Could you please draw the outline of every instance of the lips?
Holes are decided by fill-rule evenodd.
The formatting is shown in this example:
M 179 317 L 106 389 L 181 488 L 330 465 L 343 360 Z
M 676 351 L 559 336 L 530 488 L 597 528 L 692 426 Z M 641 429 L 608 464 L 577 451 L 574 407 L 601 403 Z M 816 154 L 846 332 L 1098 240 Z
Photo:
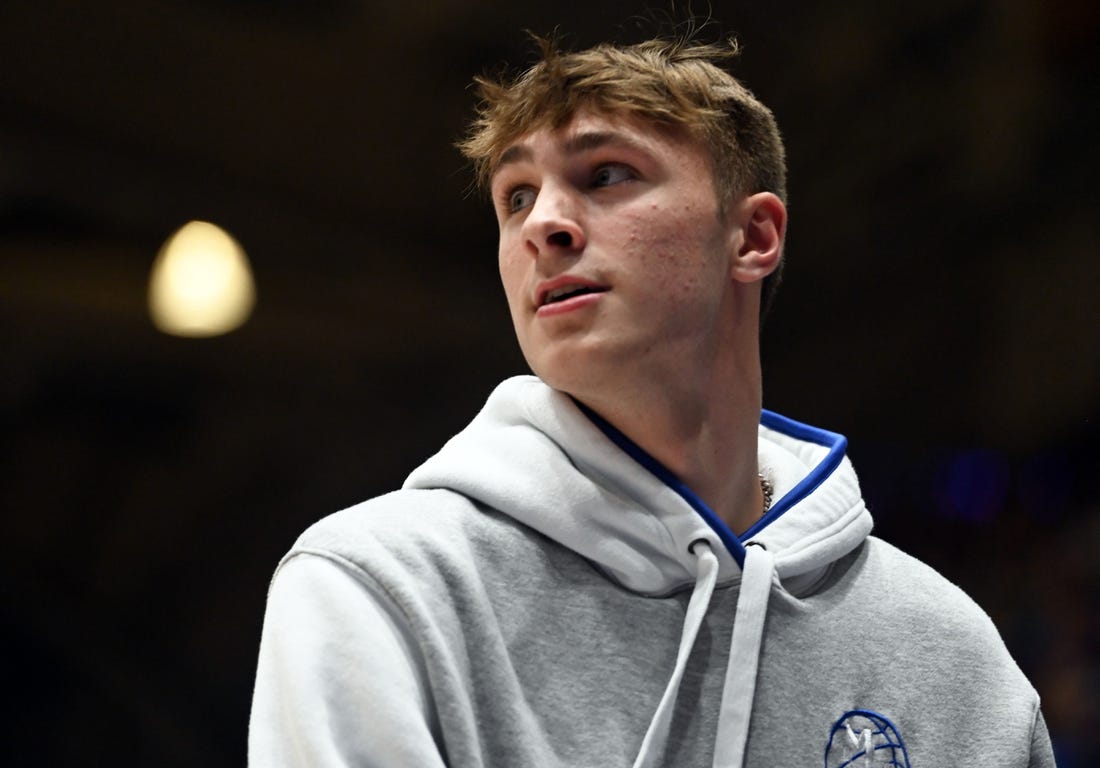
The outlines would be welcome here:
M 562 276 L 553 280 L 545 282 L 539 285 L 536 294 L 536 307 L 540 308 L 556 304 L 589 294 L 606 292 L 608 287 L 592 281 L 571 276 Z

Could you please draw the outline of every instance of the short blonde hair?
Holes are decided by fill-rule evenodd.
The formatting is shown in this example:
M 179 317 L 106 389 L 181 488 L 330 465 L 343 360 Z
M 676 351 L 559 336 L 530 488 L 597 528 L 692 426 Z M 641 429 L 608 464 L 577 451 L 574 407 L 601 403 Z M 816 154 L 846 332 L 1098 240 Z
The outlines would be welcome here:
M 578 52 L 562 51 L 555 39 L 533 36 L 541 52 L 540 61 L 516 76 L 475 77 L 479 105 L 466 137 L 456 146 L 474 164 L 478 186 L 486 190 L 502 153 L 519 138 L 542 127 L 560 128 L 584 107 L 605 113 L 638 116 L 658 124 L 683 127 L 708 146 L 714 166 L 716 191 L 722 203 L 762 191 L 772 192 L 786 203 L 786 166 L 784 146 L 772 112 L 723 67 L 739 54 L 739 46 L 732 40 L 724 45 L 694 42 L 689 39 L 656 39 L 628 46 L 603 44 Z M 766 310 L 779 275 L 779 269 L 765 281 L 762 307 Z

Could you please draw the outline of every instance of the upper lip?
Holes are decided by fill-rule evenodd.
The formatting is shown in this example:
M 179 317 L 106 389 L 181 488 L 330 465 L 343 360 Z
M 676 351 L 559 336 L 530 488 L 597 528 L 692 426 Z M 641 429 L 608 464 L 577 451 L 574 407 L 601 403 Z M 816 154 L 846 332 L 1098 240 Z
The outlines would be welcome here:
M 535 306 L 540 307 L 546 304 L 551 293 L 580 289 L 590 289 L 600 291 L 607 291 L 609 286 L 583 278 L 570 275 L 562 275 L 553 279 L 538 284 L 535 295 Z

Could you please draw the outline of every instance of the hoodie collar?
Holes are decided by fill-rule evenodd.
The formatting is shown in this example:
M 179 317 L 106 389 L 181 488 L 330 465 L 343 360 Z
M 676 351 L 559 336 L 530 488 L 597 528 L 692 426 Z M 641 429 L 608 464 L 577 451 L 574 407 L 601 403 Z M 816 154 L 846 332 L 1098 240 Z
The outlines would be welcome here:
M 532 376 L 518 376 L 500 383 L 472 423 L 406 479 L 405 488 L 449 488 L 507 514 L 596 563 L 608 576 L 633 591 L 652 596 L 668 594 L 695 583 L 699 565 L 690 545 L 704 539 L 718 561 L 717 584 L 739 580 L 748 542 L 759 543 L 771 553 L 778 577 L 816 583 L 822 569 L 857 546 L 871 531 L 871 518 L 861 499 L 855 474 L 844 454 L 845 438 L 764 411 L 760 425 L 759 463 L 774 486 L 777 500 L 767 515 L 739 538 L 684 484 L 610 424 Z

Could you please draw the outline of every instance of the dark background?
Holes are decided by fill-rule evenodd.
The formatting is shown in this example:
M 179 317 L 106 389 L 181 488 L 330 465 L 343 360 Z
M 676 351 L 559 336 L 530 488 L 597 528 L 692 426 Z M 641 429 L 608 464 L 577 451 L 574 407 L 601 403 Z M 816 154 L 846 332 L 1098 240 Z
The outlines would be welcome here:
M 523 370 L 495 273 L 495 226 L 489 207 L 466 192 L 471 176 L 452 147 L 471 111 L 470 77 L 492 65 L 530 60 L 522 28 L 568 32 L 576 44 L 637 35 L 639 3 L 604 0 L 534 4 L 440 0 L 424 4 L 315 0 L 153 0 L 142 2 L 0 2 L 0 502 L 2 514 L 4 765 L 233 766 L 243 764 L 249 701 L 267 579 L 298 533 L 318 517 L 391 488 L 470 418 L 498 379 Z M 776 113 L 790 149 L 791 207 L 787 278 L 764 334 L 766 406 L 846 434 L 880 535 L 925 559 L 964 587 L 990 612 L 1041 694 L 1063 767 L 1097 765 L 1098 610 L 1100 357 L 1097 75 L 1100 5 L 1082 0 L 713 3 L 713 15 L 745 43 L 736 71 Z M 156 333 L 144 307 L 149 268 L 164 238 L 189 219 L 210 219 L 229 230 L 249 253 L 258 283 L 258 311 L 240 331 L 204 341 Z

